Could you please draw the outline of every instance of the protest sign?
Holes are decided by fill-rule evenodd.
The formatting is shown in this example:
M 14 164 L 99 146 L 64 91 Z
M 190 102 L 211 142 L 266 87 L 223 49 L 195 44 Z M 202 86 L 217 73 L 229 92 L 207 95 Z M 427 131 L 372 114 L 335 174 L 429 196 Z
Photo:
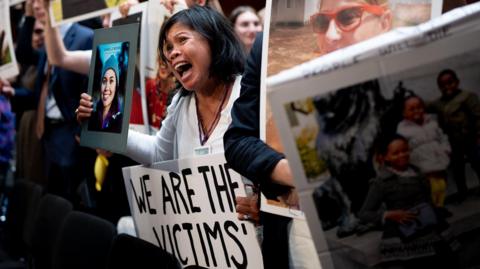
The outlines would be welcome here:
M 154 244 L 175 256 L 184 267 L 195 265 L 205 268 L 263 268 L 261 253 L 257 239 L 254 225 L 247 221 L 238 221 L 235 209 L 235 199 L 236 195 L 245 196 L 245 192 L 241 176 L 228 167 L 223 154 L 195 158 L 170 161 L 155 164 L 150 167 L 140 166 L 123 168 L 125 184 L 137 234 L 141 238 Z
M 146 23 L 147 7 L 147 3 L 141 3 L 131 7 L 126 17 L 122 16 L 118 9 L 111 14 L 111 21 L 113 26 L 115 26 L 133 23 L 139 23 L 140 29 L 139 38 L 137 48 L 137 60 L 135 68 L 134 83 L 134 88 L 132 94 L 132 102 L 129 128 L 144 133 L 148 133 L 148 124 L 146 108 L 145 84 L 142 78 L 144 75 L 144 68 L 142 68 L 142 63 L 144 57 L 141 56 L 143 51 L 145 51 L 145 37 L 147 34 Z
M 424 104 L 425 119 L 438 125 L 436 133 L 443 133 L 444 141 L 448 141 L 452 154 L 446 157 L 452 166 L 445 165 L 443 172 L 447 175 L 446 208 L 454 215 L 445 219 L 445 215 L 439 215 L 441 219 L 447 222 L 450 229 L 440 231 L 428 229 L 423 232 L 440 238 L 451 251 L 455 251 L 454 240 L 462 241 L 466 236 L 477 238 L 480 227 L 478 223 L 480 201 L 469 197 L 470 193 L 479 188 L 478 159 L 463 146 L 478 149 L 475 139 L 470 139 L 468 134 L 477 132 L 480 121 L 479 81 L 480 45 L 478 41 L 480 5 L 475 4 L 453 11 L 417 27 L 398 29 L 356 45 L 332 53 L 267 78 L 268 98 L 272 105 L 273 114 L 280 130 L 280 137 L 293 172 L 296 186 L 299 191 L 300 203 L 308 221 L 322 265 L 328 268 L 343 268 L 360 264 L 365 267 L 401 265 L 403 260 L 414 264 L 421 257 L 443 258 L 426 242 L 397 240 L 398 249 L 389 252 L 386 226 L 370 223 L 370 228 L 358 220 L 366 213 L 365 201 L 373 195 L 369 183 L 377 179 L 382 168 L 386 165 L 378 155 L 378 142 L 401 131 L 400 123 L 407 119 L 404 113 L 407 97 L 414 96 Z M 455 268 L 479 265 L 474 256 L 468 252 L 476 247 L 467 241 L 458 254 L 464 257 Z M 443 111 L 441 103 L 448 99 L 444 89 L 447 78 L 452 84 L 457 104 Z M 312 173 L 312 163 L 320 163 L 326 167 L 328 172 L 321 177 L 318 173 Z M 453 125 L 451 113 L 459 113 L 465 116 L 456 117 L 456 123 L 464 121 L 470 122 L 461 130 Z M 465 172 L 464 179 L 452 168 L 460 165 Z M 414 142 L 408 154 L 413 158 Z M 459 145 L 458 135 L 466 135 Z M 304 157 L 305 147 L 309 150 L 308 158 Z M 469 159 L 469 164 L 465 164 L 465 157 Z M 424 199 L 431 200 L 429 193 Z
M 135 70 L 139 24 L 135 23 L 104 29 L 95 30 L 94 37 L 92 58 L 90 68 L 88 88 L 88 94 L 92 96 L 93 108 L 92 115 L 87 122 L 83 122 L 80 145 L 89 147 L 106 149 L 115 152 L 120 153 L 125 150 L 128 131 L 128 125 L 130 114 L 134 72 Z
M 7 1 L 0 1 L 0 12 L 1 16 L 0 23 L 0 76 L 5 79 L 10 78 L 16 76 L 19 72 L 12 40 L 10 22 L 10 16 L 9 5 Z
M 110 13 L 117 9 L 122 4 L 127 2 L 127 0 L 51 0 L 50 7 L 49 11 L 52 25 L 57 26 L 66 23 L 76 22 L 96 17 Z

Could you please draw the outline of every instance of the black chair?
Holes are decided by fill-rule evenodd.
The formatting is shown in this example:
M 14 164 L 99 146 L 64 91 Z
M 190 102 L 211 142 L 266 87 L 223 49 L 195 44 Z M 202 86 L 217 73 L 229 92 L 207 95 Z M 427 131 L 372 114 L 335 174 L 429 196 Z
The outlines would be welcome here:
M 28 240 L 29 240 L 33 227 L 36 214 L 40 198 L 43 194 L 43 190 L 41 186 L 27 180 L 18 180 L 15 184 L 9 196 L 9 203 L 6 216 L 5 233 L 5 248 L 11 259 L 16 260 L 26 257 L 27 253 Z
M 51 194 L 46 194 L 41 200 L 38 208 L 38 212 L 35 223 L 31 239 L 27 240 L 31 242 L 30 251 L 34 269 L 52 269 L 53 249 L 55 244 L 61 227 L 68 214 L 73 210 L 73 206 L 70 201 L 58 196 Z
M 67 216 L 59 232 L 57 241 L 54 248 L 53 261 L 52 269 L 83 269 L 87 268 L 92 269 L 103 269 L 106 267 L 109 250 L 116 234 L 116 230 L 113 224 L 107 221 L 92 215 L 80 212 L 72 211 Z
M 120 234 L 115 237 L 110 253 L 107 268 L 108 269 L 128 268 L 157 269 L 177 269 L 182 268 L 174 256 L 164 251 L 160 248 L 142 239 L 125 234 Z
M 34 226 L 34 222 L 38 206 L 40 199 L 43 194 L 43 188 L 39 185 L 27 180 L 20 180 L 16 182 L 8 196 L 8 205 L 6 217 L 5 230 L 4 229 L 5 237 L 2 246 L 2 251 L 4 254 L 0 263 L 0 269 L 22 269 L 27 267 L 25 260 L 28 256 L 28 250 L 30 245 L 29 236 Z

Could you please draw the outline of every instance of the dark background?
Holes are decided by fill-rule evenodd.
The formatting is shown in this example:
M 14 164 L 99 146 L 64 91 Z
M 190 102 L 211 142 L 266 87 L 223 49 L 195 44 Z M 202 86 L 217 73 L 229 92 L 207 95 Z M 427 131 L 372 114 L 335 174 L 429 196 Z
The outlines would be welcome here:
M 240 5 L 249 5 L 253 7 L 258 11 L 264 7 L 265 7 L 266 0 L 219 0 L 225 15 L 228 16 L 232 10 L 236 7 Z

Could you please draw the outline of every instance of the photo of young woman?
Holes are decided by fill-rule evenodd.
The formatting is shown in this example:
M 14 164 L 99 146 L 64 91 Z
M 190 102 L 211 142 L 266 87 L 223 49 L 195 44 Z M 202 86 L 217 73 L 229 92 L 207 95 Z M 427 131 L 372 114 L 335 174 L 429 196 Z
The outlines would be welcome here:
M 123 72 L 121 67 L 125 65 L 124 61 L 129 59 L 123 55 L 126 42 L 123 43 L 116 43 L 99 46 L 97 56 L 97 63 L 102 61 L 99 57 L 104 59 L 101 65 L 101 72 L 96 72 L 94 80 L 94 89 L 94 107 L 93 114 L 88 126 L 88 130 L 92 131 L 96 131 L 120 133 L 122 128 L 123 102 L 125 92 L 124 77 L 122 81 Z

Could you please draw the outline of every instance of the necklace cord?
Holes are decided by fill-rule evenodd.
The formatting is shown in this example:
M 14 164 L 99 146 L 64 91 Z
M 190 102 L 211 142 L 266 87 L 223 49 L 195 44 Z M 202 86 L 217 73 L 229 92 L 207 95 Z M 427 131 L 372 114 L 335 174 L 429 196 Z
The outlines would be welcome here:
M 213 121 L 207 129 L 204 125 L 203 119 L 200 113 L 199 108 L 197 95 L 194 92 L 197 117 L 197 118 L 199 133 L 199 139 L 200 143 L 202 146 L 207 142 L 215 127 L 219 121 L 222 110 L 222 108 L 225 103 L 230 88 L 227 88 L 227 86 L 225 83 L 224 88 L 224 94 L 215 115 L 215 117 Z

